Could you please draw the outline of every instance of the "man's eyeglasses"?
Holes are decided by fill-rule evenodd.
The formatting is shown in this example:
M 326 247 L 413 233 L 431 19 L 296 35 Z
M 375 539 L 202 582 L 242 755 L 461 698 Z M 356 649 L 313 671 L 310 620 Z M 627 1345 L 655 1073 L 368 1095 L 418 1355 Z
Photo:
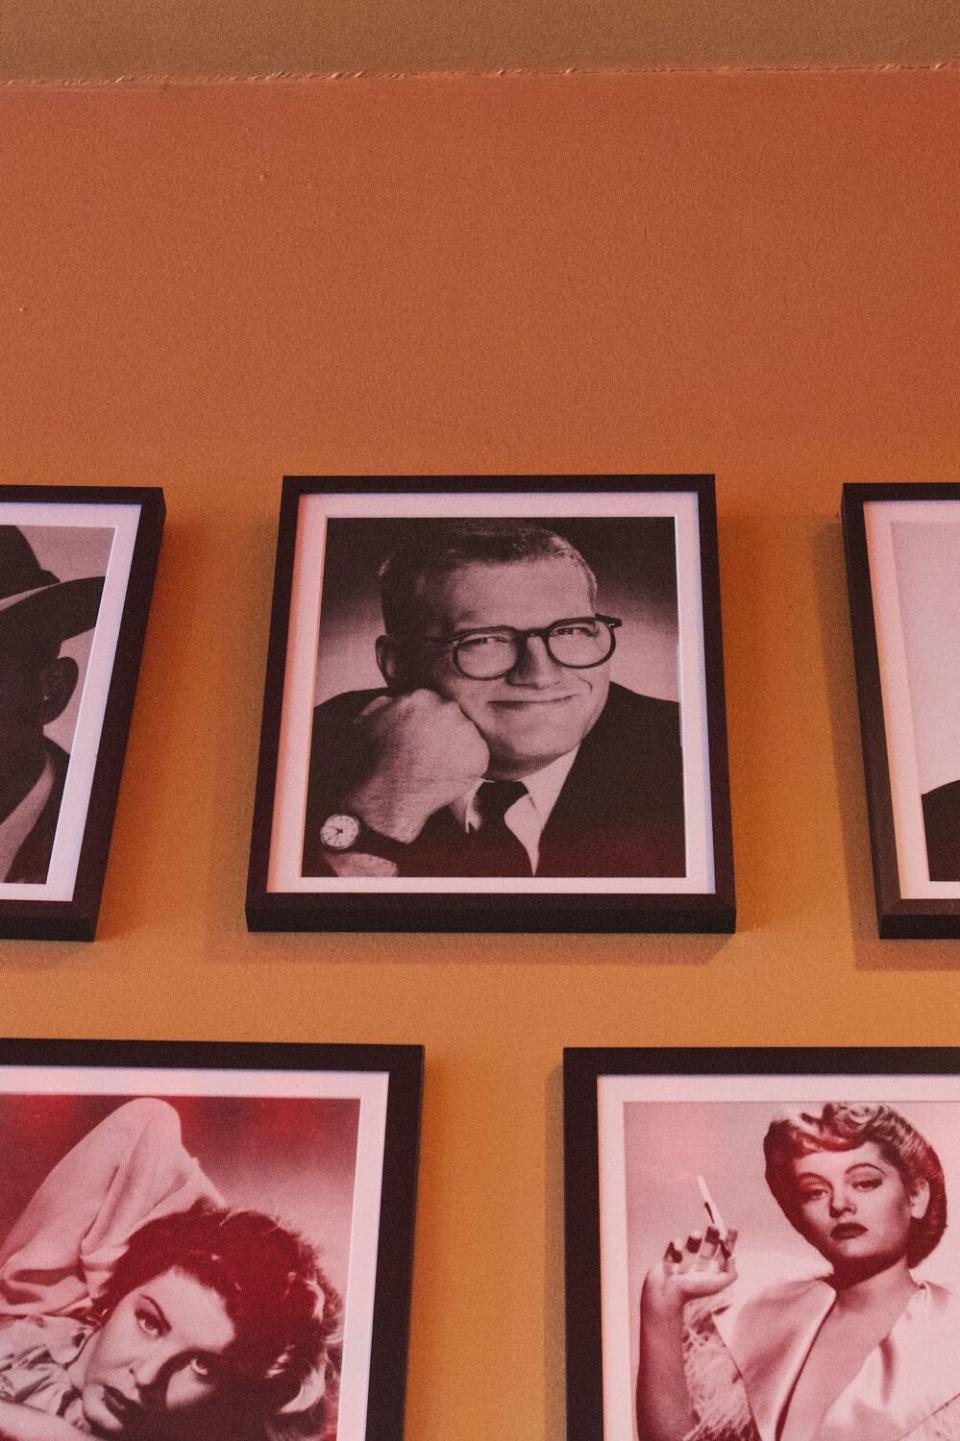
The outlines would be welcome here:
M 608 659 L 615 649 L 615 631 L 623 622 L 619 619 L 603 615 L 562 619 L 542 628 L 517 629 L 512 627 L 467 630 L 447 637 L 425 637 L 426 643 L 438 647 L 450 647 L 454 666 L 464 677 L 475 679 L 494 679 L 505 675 L 517 665 L 529 640 L 534 637 L 541 638 L 552 661 L 567 668 L 584 669 L 599 665 Z

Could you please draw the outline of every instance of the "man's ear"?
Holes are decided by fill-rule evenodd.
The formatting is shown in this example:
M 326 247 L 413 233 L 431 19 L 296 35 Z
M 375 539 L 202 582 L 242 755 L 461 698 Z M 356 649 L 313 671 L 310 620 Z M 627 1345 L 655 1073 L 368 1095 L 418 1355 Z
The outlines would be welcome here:
M 45 664 L 39 672 L 38 685 L 40 700 L 40 717 L 44 727 L 57 718 L 65 709 L 71 699 L 79 678 L 79 670 L 75 660 L 67 656 L 62 656 Z
M 910 1213 L 912 1218 L 919 1221 L 926 1216 L 930 1200 L 930 1187 L 927 1181 L 921 1179 L 917 1184 L 910 1197 Z
M 376 641 L 376 657 L 378 666 L 388 688 L 392 690 L 399 690 L 403 688 L 403 666 L 401 653 L 396 641 L 387 635 L 379 635 Z

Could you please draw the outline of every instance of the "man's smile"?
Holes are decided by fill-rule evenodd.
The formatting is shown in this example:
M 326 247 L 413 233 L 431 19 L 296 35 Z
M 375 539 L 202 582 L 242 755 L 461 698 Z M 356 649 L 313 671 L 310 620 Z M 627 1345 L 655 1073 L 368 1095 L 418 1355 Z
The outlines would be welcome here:
M 556 662 L 539 630 L 555 624 L 558 617 L 593 615 L 594 597 L 584 568 L 568 557 L 540 556 L 513 564 L 464 563 L 438 579 L 424 623 L 425 633 L 446 636 L 501 627 L 519 632 L 533 632 L 517 653 L 513 668 L 493 677 L 472 677 L 459 670 L 449 648 L 432 657 L 425 669 L 417 674 L 416 681 L 437 691 L 443 699 L 455 701 L 488 746 L 492 769 L 501 780 L 529 775 L 576 749 L 593 726 L 606 704 L 610 681 L 610 656 L 599 664 L 578 668 Z
M 538 706 L 562 704 L 579 698 L 575 695 L 564 695 L 564 696 L 515 699 L 503 699 L 493 700 L 489 702 L 491 706 L 514 709 L 524 709 Z

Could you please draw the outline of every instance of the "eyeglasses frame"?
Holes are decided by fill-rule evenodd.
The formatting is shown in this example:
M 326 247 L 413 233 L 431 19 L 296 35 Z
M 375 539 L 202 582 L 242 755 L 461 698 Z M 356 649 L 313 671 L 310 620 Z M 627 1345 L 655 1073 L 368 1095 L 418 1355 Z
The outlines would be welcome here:
M 597 613 L 592 615 L 561 618 L 544 627 L 521 629 L 509 626 L 494 626 L 478 627 L 440 637 L 423 637 L 420 642 L 439 648 L 452 646 L 452 661 L 458 673 L 470 680 L 489 680 L 498 679 L 507 674 L 518 664 L 524 649 L 532 637 L 540 637 L 552 661 L 566 669 L 590 669 L 607 662 L 616 650 L 616 629 L 624 624 L 621 619 Z M 549 640 L 550 632 L 561 626 L 593 621 L 599 621 L 607 627 L 610 644 L 608 652 L 598 660 L 581 665 L 571 665 L 556 658 L 551 650 Z M 461 643 L 474 636 L 500 632 L 509 634 L 517 646 L 517 654 L 512 663 L 503 670 L 487 676 L 475 676 L 463 669 L 458 657 L 458 649 Z

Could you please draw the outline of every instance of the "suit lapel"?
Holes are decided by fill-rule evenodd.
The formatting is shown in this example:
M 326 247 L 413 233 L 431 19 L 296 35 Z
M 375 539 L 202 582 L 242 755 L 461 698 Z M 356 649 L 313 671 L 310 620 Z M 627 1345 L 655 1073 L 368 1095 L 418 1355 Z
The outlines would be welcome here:
M 46 880 L 59 817 L 69 756 L 61 748 L 48 741 L 46 749 L 52 760 L 54 769 L 54 783 L 45 805 L 33 828 L 17 852 L 7 878 L 8 882 L 44 883 Z

